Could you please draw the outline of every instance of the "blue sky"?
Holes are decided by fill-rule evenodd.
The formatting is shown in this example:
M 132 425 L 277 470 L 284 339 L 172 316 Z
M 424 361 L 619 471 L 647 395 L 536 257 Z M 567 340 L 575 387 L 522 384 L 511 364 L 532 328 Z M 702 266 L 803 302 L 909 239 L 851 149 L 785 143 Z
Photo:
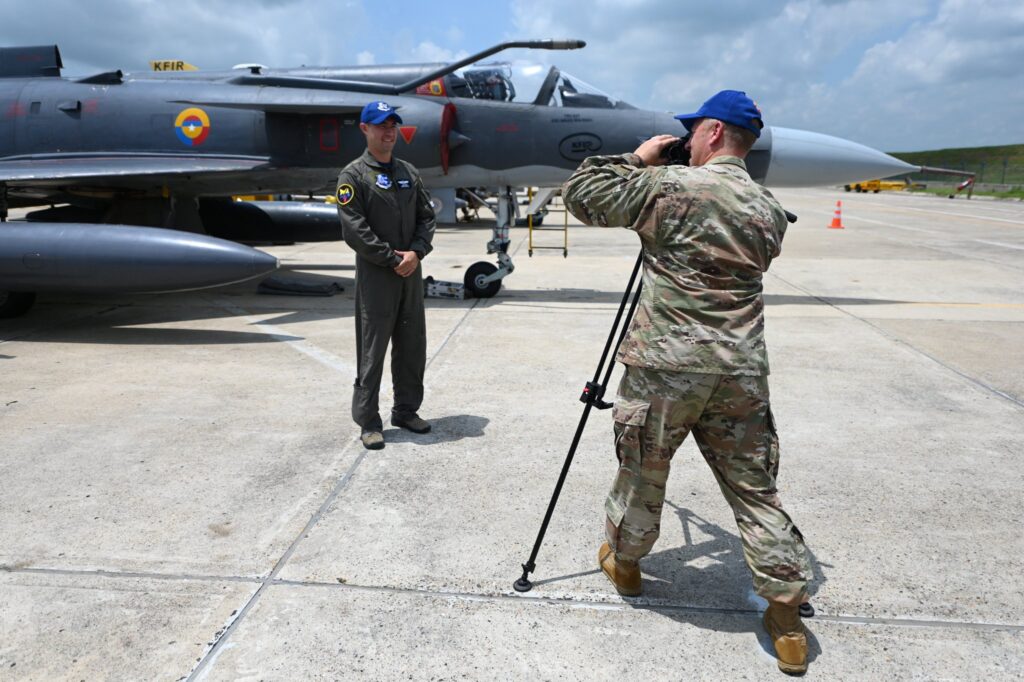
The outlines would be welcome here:
M 510 52 L 506 58 L 552 63 L 639 107 L 673 111 L 693 110 L 709 95 L 722 88 L 744 89 L 759 102 L 768 123 L 837 135 L 889 151 L 1017 143 L 1024 143 L 1024 8 L 1022 0 L 786 0 L 782 1 L 720 0 L 710 3 L 681 0 L 522 0 L 376 3 L 352 0 L 325 3 L 308 0 L 196 0 L 116 2 L 112 0 L 0 0 L 0 45 L 59 43 L 69 74 L 117 68 L 140 71 L 153 58 L 181 58 L 205 68 L 225 68 L 244 61 L 284 66 L 451 60 L 507 39 L 566 37 L 585 39 L 589 47 L 577 52 Z

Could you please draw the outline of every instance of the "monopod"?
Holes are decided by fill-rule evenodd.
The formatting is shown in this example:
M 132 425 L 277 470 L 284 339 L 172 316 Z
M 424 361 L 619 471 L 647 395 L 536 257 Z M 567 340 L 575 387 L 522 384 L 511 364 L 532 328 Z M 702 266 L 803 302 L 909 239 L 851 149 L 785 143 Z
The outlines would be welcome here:
M 523 571 L 522 576 L 512 584 L 517 592 L 529 592 L 534 585 L 529 579 L 529 574 L 535 570 L 535 562 L 563 485 L 569 470 L 592 408 L 602 410 L 611 408 L 612 404 L 603 399 L 614 365 L 609 356 L 613 358 L 624 338 L 640 297 L 643 281 L 637 279 L 643 260 L 643 249 L 638 256 L 620 305 L 592 380 L 586 384 L 579 400 L 584 403 L 584 408 L 574 436 L 530 556 L 527 562 L 522 565 Z M 623 314 L 631 293 L 633 294 L 628 313 L 624 318 Z M 603 381 L 600 381 L 602 370 L 605 370 Z

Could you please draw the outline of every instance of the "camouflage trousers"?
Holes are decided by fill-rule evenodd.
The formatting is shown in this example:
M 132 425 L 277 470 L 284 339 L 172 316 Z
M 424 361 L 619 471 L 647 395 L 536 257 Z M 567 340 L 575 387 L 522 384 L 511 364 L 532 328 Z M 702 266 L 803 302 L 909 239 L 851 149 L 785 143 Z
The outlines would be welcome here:
M 619 469 L 605 505 L 607 541 L 620 558 L 636 560 L 648 554 L 657 540 L 671 458 L 691 431 L 733 511 L 756 592 L 768 600 L 791 604 L 805 602 L 807 582 L 811 572 L 802 536 L 778 498 L 776 484 L 779 461 L 779 445 L 770 409 L 767 378 L 659 371 L 627 365 L 614 408 L 614 430 Z

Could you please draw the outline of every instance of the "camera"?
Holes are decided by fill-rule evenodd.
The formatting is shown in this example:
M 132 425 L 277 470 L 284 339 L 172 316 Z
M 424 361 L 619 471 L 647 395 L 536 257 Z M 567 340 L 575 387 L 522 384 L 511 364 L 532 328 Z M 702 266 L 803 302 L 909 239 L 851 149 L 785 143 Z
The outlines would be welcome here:
M 688 133 L 662 149 L 661 157 L 666 160 L 667 165 L 690 165 L 690 152 L 685 147 L 689 137 Z

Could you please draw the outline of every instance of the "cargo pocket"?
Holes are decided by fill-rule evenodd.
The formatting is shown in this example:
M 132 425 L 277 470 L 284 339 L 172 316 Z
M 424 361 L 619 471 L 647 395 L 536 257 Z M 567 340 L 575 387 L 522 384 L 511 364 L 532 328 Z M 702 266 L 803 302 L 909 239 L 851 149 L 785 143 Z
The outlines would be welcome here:
M 621 465 L 626 456 L 635 455 L 636 463 L 639 464 L 641 458 L 640 447 L 640 435 L 647 418 L 651 402 L 627 398 L 620 398 L 615 401 L 613 408 L 616 452 Z
M 766 469 L 774 481 L 778 477 L 780 458 L 780 446 L 773 414 L 769 406 L 767 414 L 767 436 L 768 440 Z
M 606 500 L 605 507 L 607 519 L 607 536 L 614 549 L 617 544 L 620 526 L 631 501 L 635 499 L 637 490 L 642 481 L 641 477 L 642 447 L 641 443 L 642 431 L 648 415 L 650 402 L 620 397 L 614 404 L 613 413 L 615 436 L 615 448 L 619 463 L 619 468 L 611 490 Z

